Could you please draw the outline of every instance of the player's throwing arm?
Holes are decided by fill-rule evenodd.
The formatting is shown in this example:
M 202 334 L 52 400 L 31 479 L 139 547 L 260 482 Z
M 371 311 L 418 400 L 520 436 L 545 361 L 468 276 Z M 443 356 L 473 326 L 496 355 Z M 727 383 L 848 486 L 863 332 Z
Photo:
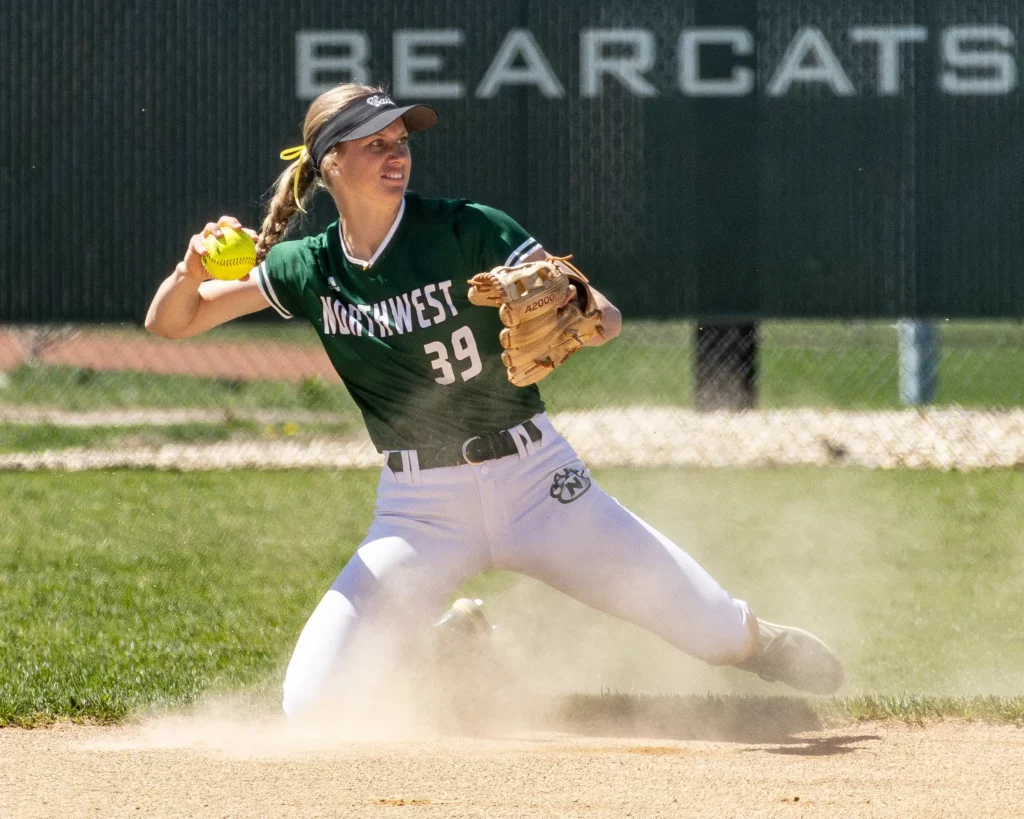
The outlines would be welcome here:
M 238 317 L 264 309 L 269 306 L 252 280 L 244 280 L 256 264 L 255 242 L 259 237 L 254 231 L 244 228 L 237 218 L 223 215 L 217 222 L 207 223 L 203 230 L 190 238 L 184 258 L 159 288 L 147 314 L 145 326 L 153 334 L 169 338 L 185 338 L 205 331 Z

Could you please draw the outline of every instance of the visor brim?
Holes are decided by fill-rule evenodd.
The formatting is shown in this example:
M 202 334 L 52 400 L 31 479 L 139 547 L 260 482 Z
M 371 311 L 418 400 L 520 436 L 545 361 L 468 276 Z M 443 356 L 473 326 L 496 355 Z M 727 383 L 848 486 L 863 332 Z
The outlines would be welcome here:
M 438 123 L 438 114 L 433 108 L 420 104 L 398 108 L 392 108 L 381 112 L 344 136 L 340 141 L 349 141 L 371 136 L 386 128 L 401 117 L 404 121 L 408 132 L 425 131 Z

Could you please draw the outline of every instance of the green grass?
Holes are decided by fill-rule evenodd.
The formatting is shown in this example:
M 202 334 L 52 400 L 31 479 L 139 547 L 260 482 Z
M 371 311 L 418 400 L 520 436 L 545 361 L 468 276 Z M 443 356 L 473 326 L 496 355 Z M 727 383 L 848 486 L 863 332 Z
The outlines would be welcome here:
M 212 329 L 209 336 L 196 337 L 193 341 L 201 341 L 207 338 L 223 342 L 244 343 L 253 341 L 283 343 L 319 347 L 320 342 L 312 326 L 306 322 L 297 321 L 271 322 L 235 322 Z
M 77 411 L 117 408 L 212 408 L 235 411 L 266 409 L 331 411 L 344 416 L 358 417 L 358 411 L 344 387 L 326 383 L 315 377 L 296 383 L 285 381 L 246 381 L 163 375 L 138 372 L 106 371 L 67 367 L 22 365 L 7 374 L 6 385 L 0 392 L 0 406 L 41 406 Z
M 167 473 L 116 471 L 81 473 L 0 473 L 0 724 L 31 724 L 57 718 L 118 720 L 138 709 L 181 707 L 210 692 L 258 691 L 273 701 L 284 665 L 305 619 L 358 543 L 371 519 L 376 478 L 374 471 Z M 1020 583 L 1024 565 L 1024 472 L 875 472 L 792 468 L 772 470 L 605 470 L 595 473 L 606 489 L 690 552 L 731 592 L 751 602 L 761 616 L 813 629 L 833 645 L 847 664 L 848 680 L 838 712 L 857 718 L 897 716 L 911 721 L 941 715 L 1020 722 L 1024 679 L 1024 643 L 1018 637 L 1024 611 Z M 764 695 L 789 693 L 733 669 L 710 669 L 632 627 L 617 623 L 533 582 L 499 572 L 484 574 L 461 591 L 486 596 L 492 617 L 552 661 L 537 665 L 540 677 L 579 667 L 572 689 Z
M 265 343 L 269 342 L 310 346 L 319 346 L 320 342 L 311 325 L 304 321 L 248 321 L 242 320 L 219 326 L 202 335 L 183 340 L 181 343 L 192 344 L 214 341 L 228 343 Z M 101 325 L 91 329 L 99 330 L 115 337 L 135 337 L 152 339 L 151 335 L 140 326 L 125 323 L 117 325 Z
M 882 696 L 867 695 L 820 702 L 819 711 L 822 715 L 835 719 L 880 720 L 895 719 L 907 723 L 920 724 L 937 719 L 955 719 L 1024 725 L 1024 696 L 975 696 L 965 697 L 929 696 L 905 693 L 900 695 Z
M 189 702 L 204 690 L 251 685 L 276 670 L 294 642 L 300 626 L 360 538 L 371 514 L 374 483 L 367 473 L 263 474 L 245 472 L 182 476 L 124 472 L 71 475 L 0 475 L 0 518 L 5 537 L 0 562 L 0 723 L 61 716 L 118 719 L 134 708 Z
M 230 441 L 234 442 L 284 440 L 307 442 L 314 439 L 346 439 L 362 433 L 362 425 L 357 419 L 343 417 L 337 422 L 291 422 L 267 424 L 251 420 L 235 420 L 205 423 L 201 422 L 163 425 L 90 426 L 80 427 L 64 426 L 47 423 L 34 424 L 0 423 L 0 452 L 34 452 L 75 448 L 128 448 L 157 447 L 168 444 L 198 444 Z
M 864 321 L 766 320 L 759 324 L 760 340 L 767 345 L 793 346 L 828 351 L 852 343 L 865 348 L 890 349 L 895 339 L 894 321 Z M 285 322 L 237 321 L 216 328 L 201 336 L 187 339 L 180 343 L 201 343 L 205 340 L 229 342 L 271 342 L 302 344 L 316 346 L 319 342 L 311 326 L 299 321 Z M 941 320 L 936 322 L 943 347 L 966 348 L 1024 344 L 1024 320 L 988 321 L 957 321 Z M 661 337 L 661 343 L 690 343 L 694 322 L 687 320 L 661 320 L 626 318 L 624 332 L 645 335 L 655 332 Z M 90 331 L 100 331 L 115 337 L 152 338 L 143 328 L 130 324 L 90 326 Z
M 760 325 L 758 374 L 759 406 L 763 408 L 817 407 L 847 409 L 883 409 L 900 407 L 896 329 L 889 323 L 767 322 Z M 627 322 L 619 339 L 602 349 L 584 350 L 543 382 L 541 390 L 551 411 L 630 405 L 691 406 L 693 402 L 693 328 L 691 322 Z M 959 323 L 939 326 L 942 340 L 937 403 L 977 407 L 1000 407 L 1024 405 L 1024 326 L 1016 323 L 986 324 Z
M 758 377 L 762 408 L 809 407 L 872 409 L 899 407 L 896 329 L 889 323 L 765 322 L 760 327 L 761 348 Z M 343 387 L 310 380 L 300 385 L 286 382 L 247 382 L 70 368 L 23 366 L 8 374 L 6 387 L 0 390 L 0 407 L 30 404 L 80 410 L 114 407 L 205 407 L 241 410 L 262 408 L 324 410 L 355 417 L 356 409 Z M 543 382 L 542 393 L 552 411 L 631 405 L 692 406 L 692 322 L 681 321 L 628 321 L 620 338 L 604 348 L 583 351 Z M 941 345 L 938 403 L 977 407 L 1018 406 L 1024 404 L 1024 325 L 1015 322 L 983 323 L 956 322 L 940 325 Z M 318 343 L 310 327 L 236 323 L 184 343 L 200 343 L 207 339 L 224 341 L 283 342 L 305 345 Z M 121 328 L 109 332 L 122 338 L 142 335 L 140 330 Z

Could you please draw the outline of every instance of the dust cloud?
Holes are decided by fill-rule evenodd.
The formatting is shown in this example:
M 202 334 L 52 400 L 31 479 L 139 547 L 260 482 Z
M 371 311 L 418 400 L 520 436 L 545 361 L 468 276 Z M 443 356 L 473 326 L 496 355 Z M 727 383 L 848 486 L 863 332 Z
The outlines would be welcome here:
M 732 668 L 714 668 L 691 658 L 651 634 L 596 611 L 530 578 L 507 574 L 486 585 L 498 590 L 484 593 L 484 613 L 495 626 L 488 645 L 478 646 L 471 657 L 433 669 L 389 674 L 360 689 L 337 690 L 330 706 L 301 721 L 286 721 L 277 701 L 254 703 L 243 698 L 208 698 L 185 714 L 139 715 L 129 730 L 111 741 L 139 748 L 205 748 L 235 756 L 285 756 L 322 751 L 350 742 L 428 742 L 440 736 L 494 736 L 539 731 L 586 731 L 595 712 L 611 719 L 630 714 L 617 728 L 678 736 L 754 736 L 742 724 L 784 716 L 780 730 L 814 730 L 813 711 L 796 705 L 804 695 Z M 952 695 L 1019 694 L 1024 678 L 996 639 L 990 647 L 976 636 L 990 613 L 981 604 L 1008 617 L 1021 609 L 1011 573 L 994 569 L 979 603 L 958 603 L 953 589 L 945 605 L 935 605 L 946 582 L 943 552 L 930 546 L 952 536 L 930 521 L 927 508 L 908 508 L 870 473 L 817 471 L 812 492 L 799 489 L 786 469 L 756 478 L 757 494 L 736 485 L 745 478 L 672 470 L 672 483 L 648 470 L 629 475 L 627 504 L 699 561 L 734 596 L 747 600 L 759 617 L 812 630 L 837 650 L 848 672 L 840 696 L 910 692 Z M 650 720 L 638 722 L 636 701 L 645 701 Z M 605 489 L 627 495 L 610 480 Z M 615 734 L 614 719 L 601 729 Z M 773 705 L 756 706 L 753 696 Z

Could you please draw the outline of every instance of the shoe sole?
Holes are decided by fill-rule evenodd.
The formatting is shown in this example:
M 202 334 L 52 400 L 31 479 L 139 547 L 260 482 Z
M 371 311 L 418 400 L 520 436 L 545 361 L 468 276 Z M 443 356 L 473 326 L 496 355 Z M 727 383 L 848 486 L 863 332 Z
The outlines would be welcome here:
M 798 628 L 761 620 L 764 625 L 779 629 L 791 634 L 796 635 L 810 643 L 818 657 L 825 658 L 832 669 L 823 669 L 818 673 L 812 675 L 815 679 L 811 680 L 809 684 L 795 684 L 793 680 L 781 678 L 778 680 L 804 692 L 819 695 L 827 695 L 834 694 L 843 684 L 845 680 L 845 672 L 841 662 L 835 652 L 822 640 L 811 632 Z M 801 678 L 799 682 L 806 683 L 806 678 Z M 815 662 L 819 666 L 824 664 Z

